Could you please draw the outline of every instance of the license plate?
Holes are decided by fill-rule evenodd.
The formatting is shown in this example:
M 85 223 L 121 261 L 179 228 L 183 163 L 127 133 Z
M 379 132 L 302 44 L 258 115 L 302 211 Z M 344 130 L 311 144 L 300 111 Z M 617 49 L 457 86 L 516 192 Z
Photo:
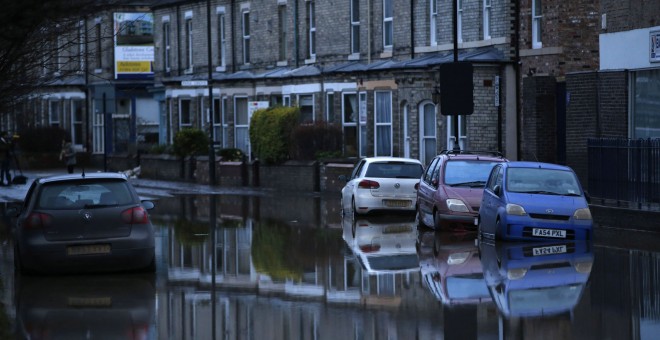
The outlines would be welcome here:
M 558 254 L 562 254 L 567 252 L 567 248 L 566 245 L 557 245 L 555 246 L 551 246 L 537 247 L 533 248 L 533 253 L 532 251 L 533 256 L 541 256 Z
M 388 207 L 408 207 L 411 205 L 411 201 L 409 200 L 383 200 L 384 205 Z
M 71 246 L 67 247 L 67 255 L 71 256 L 82 255 L 105 254 L 109 254 L 111 249 L 110 244 L 99 244 L 97 245 L 89 245 Z
M 108 307 L 112 306 L 112 297 L 69 297 L 67 302 L 69 307 Z
M 557 229 L 551 229 L 533 228 L 533 236 L 549 237 L 556 238 L 566 238 L 566 232 L 565 230 Z
M 401 233 L 405 233 L 410 232 L 412 231 L 412 227 L 408 225 L 402 225 L 398 226 L 387 226 L 383 231 L 384 234 Z

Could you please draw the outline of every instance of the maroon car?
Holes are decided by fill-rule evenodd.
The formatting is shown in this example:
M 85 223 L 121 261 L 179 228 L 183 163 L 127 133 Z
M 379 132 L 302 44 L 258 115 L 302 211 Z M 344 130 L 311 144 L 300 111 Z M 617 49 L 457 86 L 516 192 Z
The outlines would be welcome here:
M 476 230 L 475 220 L 478 214 L 486 181 L 494 165 L 501 162 L 508 162 L 499 152 L 443 151 L 430 162 L 422 176 L 417 195 L 417 214 L 420 224 L 439 230 Z

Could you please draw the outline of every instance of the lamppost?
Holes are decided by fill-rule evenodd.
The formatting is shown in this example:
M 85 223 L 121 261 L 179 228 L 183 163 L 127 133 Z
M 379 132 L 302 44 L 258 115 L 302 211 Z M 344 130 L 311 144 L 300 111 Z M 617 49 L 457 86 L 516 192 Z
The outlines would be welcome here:
M 208 64 L 208 81 L 209 103 L 209 157 L 208 161 L 209 173 L 209 181 L 210 185 L 216 185 L 215 170 L 215 153 L 213 133 L 214 115 L 213 83 L 212 56 L 211 17 L 211 1 L 207 0 L 207 42 Z

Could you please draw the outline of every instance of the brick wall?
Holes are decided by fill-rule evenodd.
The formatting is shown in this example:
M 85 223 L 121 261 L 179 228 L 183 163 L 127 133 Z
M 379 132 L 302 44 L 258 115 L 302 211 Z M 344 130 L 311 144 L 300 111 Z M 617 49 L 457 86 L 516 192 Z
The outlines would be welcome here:
M 660 24 L 660 18 L 658 15 L 660 12 L 660 1 L 654 0 L 599 0 L 601 5 L 600 9 L 606 16 L 606 33 L 612 33 L 656 26 Z
M 544 76 L 536 76 L 523 78 L 523 107 L 521 133 L 522 137 L 520 155 L 519 160 L 548 162 L 553 163 L 557 163 L 557 140 L 556 85 L 556 81 L 554 77 Z
M 318 164 L 315 162 L 305 162 L 289 161 L 282 165 L 260 165 L 258 169 L 259 175 L 259 185 L 263 188 L 269 188 L 288 191 L 295 191 L 314 192 L 319 190 L 318 179 Z
M 598 96 L 597 89 L 597 84 L 598 78 L 596 72 L 587 72 L 583 73 L 570 74 L 566 76 L 567 94 L 568 98 L 566 120 L 566 161 L 568 166 L 572 167 L 577 174 L 583 186 L 587 187 L 588 181 L 587 139 L 596 135 L 596 126 L 597 100 Z

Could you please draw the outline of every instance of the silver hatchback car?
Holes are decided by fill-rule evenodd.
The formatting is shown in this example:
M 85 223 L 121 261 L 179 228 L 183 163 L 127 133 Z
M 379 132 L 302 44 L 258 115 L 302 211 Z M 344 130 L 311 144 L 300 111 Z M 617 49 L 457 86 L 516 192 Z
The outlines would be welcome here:
M 415 159 L 395 157 L 368 157 L 358 161 L 354 168 L 350 177 L 340 176 L 341 181 L 345 179 L 346 183 L 341 192 L 341 206 L 342 212 L 351 211 L 355 214 L 364 214 L 374 211 L 382 210 L 401 211 L 414 211 L 416 206 L 417 194 L 420 179 L 423 172 L 423 166 L 419 160 Z
M 152 201 L 142 201 L 133 187 L 124 174 L 112 173 L 85 173 L 37 178 L 28 190 L 22 207 L 9 208 L 8 213 L 16 218 L 14 233 L 15 247 L 14 260 L 17 271 L 25 274 L 55 272 L 97 272 L 130 270 L 155 271 L 155 263 L 154 230 L 147 211 L 155 206 Z

